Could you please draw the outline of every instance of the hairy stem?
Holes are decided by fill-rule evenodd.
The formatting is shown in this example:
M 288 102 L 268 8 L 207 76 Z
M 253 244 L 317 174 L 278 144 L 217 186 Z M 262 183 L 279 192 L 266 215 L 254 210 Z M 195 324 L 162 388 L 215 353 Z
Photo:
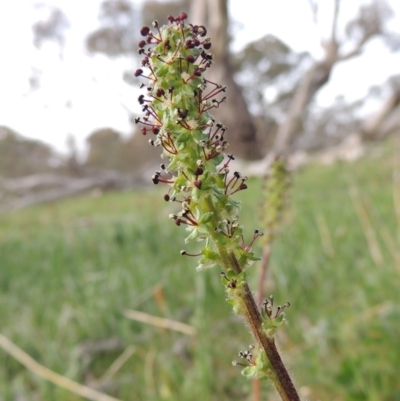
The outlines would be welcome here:
M 273 382 L 283 401 L 300 401 L 299 397 L 293 383 L 276 347 L 274 339 L 268 336 L 265 332 L 262 326 L 263 319 L 257 306 L 253 296 L 247 283 L 244 286 L 245 290 L 242 296 L 242 300 L 245 307 L 245 317 L 251 329 L 253 335 L 262 349 L 265 351 L 271 366 L 271 373 L 270 378 Z M 241 268 L 234 254 L 230 254 L 231 267 L 235 272 L 239 273 L 241 272 Z
M 245 311 L 244 316 L 251 329 L 253 336 L 259 345 L 265 352 L 270 363 L 271 369 L 269 378 L 273 382 L 283 401 L 300 401 L 299 397 L 293 383 L 276 347 L 275 342 L 273 337 L 268 336 L 262 326 L 263 320 L 262 316 L 247 282 L 244 285 L 244 291 L 240 295 Z M 238 275 L 243 271 L 234 253 L 232 252 L 228 253 L 223 246 L 216 242 L 217 248 L 220 254 L 222 260 L 224 271 L 231 269 Z M 210 212 L 217 213 L 213 204 L 211 197 L 207 197 L 207 206 Z

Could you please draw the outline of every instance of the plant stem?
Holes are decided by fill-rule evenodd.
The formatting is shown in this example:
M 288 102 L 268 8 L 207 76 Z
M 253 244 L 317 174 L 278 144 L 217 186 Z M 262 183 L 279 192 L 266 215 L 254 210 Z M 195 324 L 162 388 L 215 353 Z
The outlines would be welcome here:
M 242 299 L 246 311 L 245 314 L 246 319 L 250 326 L 253 335 L 261 347 L 265 352 L 269 360 L 271 367 L 271 374 L 270 378 L 273 382 L 283 401 L 301 401 L 291 379 L 276 347 L 274 339 L 268 336 L 262 327 L 263 320 L 261 314 L 247 283 L 244 286 L 245 290 Z M 235 256 L 232 252 L 230 255 L 231 268 L 239 275 L 241 271 L 241 268 Z
M 275 342 L 273 337 L 268 336 L 262 326 L 263 319 L 247 282 L 243 285 L 245 290 L 240 297 L 243 304 L 245 312 L 245 317 L 250 327 L 254 337 L 267 356 L 271 367 L 271 371 L 270 378 L 274 384 L 283 401 L 300 401 L 299 397 L 293 383 L 276 347 Z M 232 252 L 228 253 L 225 248 L 216 241 L 216 245 L 222 260 L 224 271 L 231 269 L 238 275 L 243 271 L 234 253 Z M 211 197 L 206 197 L 206 203 L 209 211 L 216 213 Z

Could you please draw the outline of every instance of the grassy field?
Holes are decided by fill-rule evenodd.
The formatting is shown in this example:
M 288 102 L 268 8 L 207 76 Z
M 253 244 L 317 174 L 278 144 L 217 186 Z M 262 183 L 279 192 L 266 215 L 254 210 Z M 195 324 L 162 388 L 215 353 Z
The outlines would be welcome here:
M 225 302 L 218 269 L 199 273 L 195 271 L 196 260 L 179 255 L 185 233 L 166 218 L 173 206 L 164 202 L 160 191 L 143 190 L 135 192 L 106 194 L 99 197 L 86 197 L 28 209 L 0 216 L 0 331 L 41 364 L 67 377 L 124 400 L 217 401 L 251 399 L 251 385 L 230 362 L 252 342 L 247 330 Z M 283 233 L 275 244 L 268 280 L 268 293 L 273 293 L 277 302 L 291 301 L 288 313 L 289 324 L 279 337 L 279 345 L 304 399 L 334 401 L 400 401 L 400 382 L 397 369 L 400 364 L 400 285 L 399 222 L 396 216 L 393 197 L 393 152 L 390 144 L 353 164 L 340 163 L 333 166 L 310 165 L 294 175 L 290 204 Z M 36 376 L 0 349 L 0 401 L 39 400 L 72 401 L 81 398 Z M 198 332 L 195 337 L 126 319 L 124 309 L 132 309 L 194 325 Z M 248 190 L 239 194 L 244 204 L 241 219 L 249 236 L 259 220 L 261 182 L 253 179 Z M 103 376 L 117 358 L 128 350 L 131 356 L 114 374 Z M 263 401 L 276 399 L 271 388 L 263 384 Z M 254 284 L 257 280 L 257 271 L 254 267 Z M 197 250 L 195 243 L 186 250 Z

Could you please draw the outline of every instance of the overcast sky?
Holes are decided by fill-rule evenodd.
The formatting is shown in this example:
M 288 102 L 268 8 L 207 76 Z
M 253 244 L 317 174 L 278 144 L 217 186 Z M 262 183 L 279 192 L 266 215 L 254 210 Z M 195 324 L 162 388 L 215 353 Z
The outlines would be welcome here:
M 64 150 L 67 133 L 74 134 L 82 147 L 85 139 L 95 128 L 112 127 L 124 133 L 129 133 L 131 128 L 125 106 L 133 109 L 136 105 L 137 92 L 122 82 L 122 70 L 137 68 L 127 60 L 110 60 L 103 56 L 89 57 L 84 48 L 85 36 L 98 27 L 98 13 L 100 0 L 73 1 L 69 0 L 42 0 L 37 3 L 54 5 L 62 9 L 70 23 L 61 60 L 58 45 L 48 43 L 39 50 L 33 46 L 32 25 L 42 11 L 34 7 L 35 1 L 30 0 L 0 1 L 0 125 L 7 125 L 23 135 L 40 139 L 51 144 L 60 150 Z M 320 38 L 328 34 L 334 1 L 324 0 L 320 11 L 318 27 L 313 23 L 308 0 L 230 0 L 230 11 L 234 36 L 233 49 L 238 51 L 247 43 L 270 33 L 276 35 L 297 51 L 309 51 L 316 58 L 321 57 Z M 371 85 L 383 83 L 388 76 L 399 72 L 400 54 L 393 55 L 377 40 L 368 46 L 365 55 L 349 62 L 344 63 L 335 69 L 331 82 L 319 94 L 318 99 L 321 104 L 329 105 L 337 95 L 344 94 L 350 101 L 363 97 Z M 358 7 L 367 1 L 355 0 L 342 1 L 341 26 L 356 13 Z M 397 17 L 391 24 L 400 30 L 400 0 L 391 0 Z M 33 70 L 40 79 L 40 88 L 31 91 L 29 80 Z M 137 8 L 143 1 L 135 0 Z

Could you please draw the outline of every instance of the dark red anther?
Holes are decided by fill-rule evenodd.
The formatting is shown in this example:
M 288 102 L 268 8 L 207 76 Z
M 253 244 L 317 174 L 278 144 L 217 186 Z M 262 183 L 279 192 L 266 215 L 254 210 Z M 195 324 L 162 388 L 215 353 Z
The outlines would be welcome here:
M 149 34 L 150 30 L 150 28 L 146 26 L 145 26 L 141 28 L 140 32 L 142 36 L 147 36 Z
M 202 181 L 200 180 L 196 180 L 195 179 L 194 184 L 196 187 L 196 188 L 201 189 L 202 185 Z
M 142 135 L 146 135 L 147 131 L 148 130 L 144 127 L 140 129 L 142 130 L 141 131 Z
M 159 97 L 163 97 L 161 96 L 165 95 L 165 93 L 164 89 L 160 88 L 158 88 L 156 92 L 156 96 Z
M 138 77 L 142 75 L 143 71 L 142 69 L 137 69 L 134 74 L 135 77 Z
M 170 198 L 169 194 L 165 194 L 164 196 L 164 200 L 168 202 L 170 199 Z
M 191 55 L 189 55 L 185 57 L 186 61 L 190 63 L 194 63 L 195 62 L 195 58 Z
M 141 40 L 138 45 L 139 48 L 143 48 L 146 44 L 146 41 L 142 40 Z
M 159 133 L 160 129 L 158 127 L 154 127 L 152 130 L 153 134 L 157 135 Z
M 170 23 L 172 23 L 176 20 L 175 19 L 172 15 L 168 15 L 168 17 L 167 18 Z
M 211 48 L 211 42 L 208 42 L 203 44 L 203 48 L 207 50 Z
M 180 21 L 185 21 L 183 20 L 187 19 L 188 16 L 187 15 L 185 12 L 182 12 L 179 17 Z
M 204 171 L 203 168 L 199 167 L 197 167 L 194 172 L 196 176 L 198 176 L 202 175 Z
M 196 68 L 193 73 L 195 76 L 201 76 L 202 72 L 201 69 L 197 68 Z

